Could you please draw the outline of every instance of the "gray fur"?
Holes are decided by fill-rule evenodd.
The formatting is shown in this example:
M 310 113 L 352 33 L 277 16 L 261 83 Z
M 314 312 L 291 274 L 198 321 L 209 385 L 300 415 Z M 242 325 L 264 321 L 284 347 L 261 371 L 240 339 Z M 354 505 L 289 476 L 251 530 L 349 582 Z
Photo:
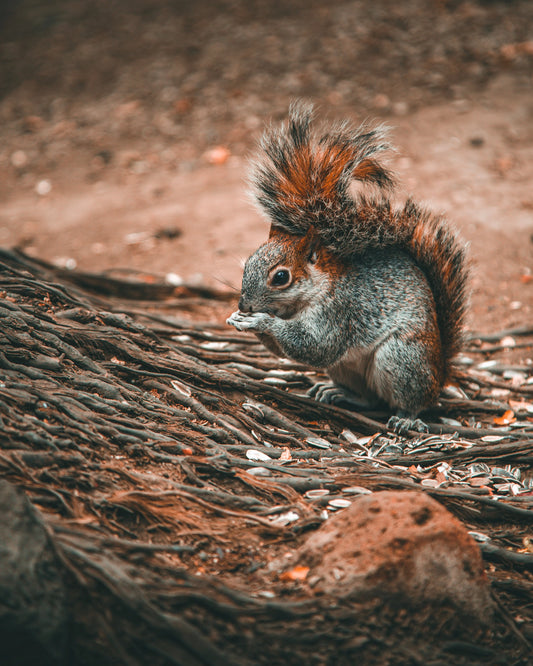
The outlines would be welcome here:
M 262 156 L 254 165 L 252 181 L 256 199 L 275 227 L 284 231 L 286 235 L 275 235 L 249 258 L 244 271 L 240 309 L 227 320 L 238 329 L 254 331 L 270 350 L 318 368 L 325 368 L 336 386 L 371 401 L 382 400 L 398 411 L 391 424 L 398 433 L 412 427 L 423 430 L 425 426 L 414 416 L 433 401 L 449 373 L 451 360 L 460 348 L 466 308 L 467 269 L 465 247 L 441 217 L 433 215 L 409 199 L 403 208 L 393 209 L 383 195 L 394 183 L 388 171 L 375 161 L 375 155 L 388 148 L 384 126 L 353 128 L 346 122 L 321 133 L 312 131 L 312 106 L 300 104 L 291 106 L 288 122 L 279 129 L 269 129 L 262 138 Z M 328 250 L 343 269 L 330 274 L 310 262 L 302 268 L 305 258 L 295 257 L 296 241 L 309 234 L 318 248 Z M 275 289 L 268 285 L 269 273 L 278 266 L 297 267 L 297 276 L 287 288 Z M 374 199 L 362 194 L 352 197 L 348 189 L 353 176 L 378 187 L 381 196 Z M 316 392 L 323 396 L 340 395 L 328 390 Z M 331 257 L 322 264 L 331 265 Z
M 234 313 L 228 322 L 240 330 L 250 330 L 260 335 L 272 336 L 285 356 L 314 367 L 326 369 L 333 381 L 359 395 L 383 400 L 392 407 L 415 413 L 424 405 L 432 380 L 432 365 L 427 358 L 427 350 L 411 339 L 432 325 L 426 313 L 434 309 L 433 297 L 423 274 L 410 257 L 401 251 L 376 251 L 362 255 L 351 266 L 348 272 L 334 286 L 327 275 L 310 265 L 308 277 L 283 293 L 283 305 L 279 302 L 280 292 L 274 291 L 265 284 L 270 264 L 265 258 L 283 263 L 284 258 L 281 246 L 273 248 L 267 244 L 249 259 L 244 270 L 242 305 L 250 311 Z M 302 290 L 305 294 L 305 306 L 302 308 Z M 417 298 L 406 298 L 415 293 Z

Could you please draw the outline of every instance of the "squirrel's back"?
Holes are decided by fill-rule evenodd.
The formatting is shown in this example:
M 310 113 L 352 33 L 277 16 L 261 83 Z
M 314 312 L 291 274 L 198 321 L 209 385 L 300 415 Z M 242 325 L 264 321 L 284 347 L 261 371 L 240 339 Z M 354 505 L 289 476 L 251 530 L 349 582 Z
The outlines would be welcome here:
M 277 129 L 267 130 L 262 140 L 263 155 L 254 167 L 252 183 L 256 200 L 271 220 L 273 233 L 280 231 L 296 236 L 305 236 L 311 228 L 322 244 L 341 260 L 351 259 L 374 248 L 396 247 L 409 253 L 425 275 L 433 295 L 440 334 L 445 375 L 449 375 L 451 358 L 460 350 L 466 310 L 466 288 L 468 272 L 464 245 L 442 217 L 434 215 L 410 200 L 400 209 L 394 209 L 384 195 L 394 184 L 391 174 L 375 158 L 376 154 L 390 147 L 385 140 L 385 127 L 370 128 L 365 125 L 355 129 L 345 122 L 322 132 L 311 132 L 312 107 L 299 103 L 291 106 L 288 123 Z M 377 186 L 380 197 L 350 194 L 349 185 L 353 179 Z

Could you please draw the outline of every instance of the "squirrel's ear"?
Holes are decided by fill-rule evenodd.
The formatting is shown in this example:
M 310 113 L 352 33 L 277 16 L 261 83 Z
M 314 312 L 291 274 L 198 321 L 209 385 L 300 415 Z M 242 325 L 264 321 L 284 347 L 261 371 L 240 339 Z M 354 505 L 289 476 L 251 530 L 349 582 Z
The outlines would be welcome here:
M 310 226 L 304 238 L 304 245 L 306 256 L 307 261 L 312 264 L 316 263 L 318 258 L 319 238 L 314 227 Z
M 270 228 L 268 240 L 276 239 L 281 240 L 285 238 L 289 235 L 285 229 L 280 226 L 272 224 Z

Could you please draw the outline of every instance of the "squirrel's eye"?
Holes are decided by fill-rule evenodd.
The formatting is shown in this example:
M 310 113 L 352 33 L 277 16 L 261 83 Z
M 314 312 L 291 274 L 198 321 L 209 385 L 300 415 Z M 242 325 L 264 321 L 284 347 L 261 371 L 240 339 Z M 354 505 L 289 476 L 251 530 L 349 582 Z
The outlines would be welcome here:
M 279 287 L 284 286 L 288 284 L 290 280 L 290 272 L 286 269 L 279 269 L 272 275 L 271 282 L 271 286 Z

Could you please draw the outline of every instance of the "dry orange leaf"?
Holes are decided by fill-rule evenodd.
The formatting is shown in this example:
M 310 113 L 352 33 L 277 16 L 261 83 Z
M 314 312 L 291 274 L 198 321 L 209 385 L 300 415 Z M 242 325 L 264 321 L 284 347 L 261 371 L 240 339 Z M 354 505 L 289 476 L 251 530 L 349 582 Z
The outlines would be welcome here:
M 436 476 L 437 477 L 435 477 L 439 484 L 444 483 L 447 479 L 447 477 L 442 472 L 438 472 Z
M 309 573 L 309 567 L 301 566 L 297 566 L 292 569 L 283 573 L 280 577 L 281 580 L 296 581 L 304 581 Z
M 211 164 L 216 165 L 222 165 L 227 161 L 231 154 L 227 148 L 223 146 L 217 146 L 210 150 L 205 153 L 205 157 L 207 161 Z
M 511 410 L 507 410 L 502 416 L 496 417 L 493 420 L 494 423 L 498 425 L 508 425 L 517 420 L 514 416 L 514 412 Z
M 290 450 L 288 447 L 284 447 L 280 456 L 280 460 L 286 460 L 284 461 L 290 460 L 292 459 L 292 455 Z

